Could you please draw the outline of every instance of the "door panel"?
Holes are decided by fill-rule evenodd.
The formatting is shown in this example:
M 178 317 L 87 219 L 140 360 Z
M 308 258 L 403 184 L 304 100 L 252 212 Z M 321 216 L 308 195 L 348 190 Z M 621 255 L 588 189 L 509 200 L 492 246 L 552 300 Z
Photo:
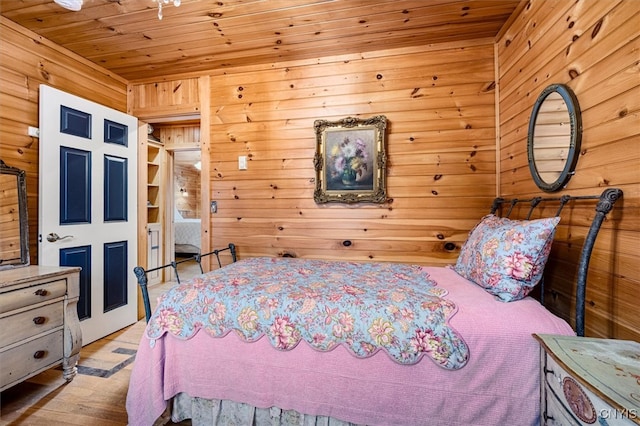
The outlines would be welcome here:
M 90 303 L 91 297 L 91 246 L 82 246 L 80 247 L 73 247 L 60 249 L 60 256 L 59 265 L 64 266 L 77 266 L 81 268 L 79 280 L 80 294 L 79 300 L 77 305 L 78 317 L 81 320 L 91 317 L 91 307 Z
M 90 202 L 91 198 L 91 152 L 69 148 L 62 146 L 60 149 L 60 185 L 59 189 L 60 197 L 60 224 L 87 223 L 91 223 L 91 206 Z
M 108 222 L 111 221 L 126 221 L 128 213 L 127 208 L 128 203 L 127 184 L 128 177 L 127 174 L 127 159 L 110 156 L 104 156 L 104 168 L 105 172 L 104 181 L 104 220 Z
M 83 336 L 83 344 L 88 344 L 137 321 L 137 284 L 132 270 L 137 261 L 137 119 L 118 111 L 43 85 L 40 88 L 40 118 L 39 265 L 82 266 L 80 277 L 81 284 L 78 308 Z
M 128 271 L 127 254 L 127 241 L 107 243 L 104 246 L 104 297 L 103 308 L 105 312 L 127 305 L 127 275 Z
M 162 265 L 162 254 L 160 249 L 161 235 L 161 223 L 150 223 L 147 225 L 148 231 L 148 237 L 147 242 L 148 250 L 147 269 L 151 269 L 156 268 Z M 148 283 L 150 285 L 162 282 L 162 269 L 147 273 Z

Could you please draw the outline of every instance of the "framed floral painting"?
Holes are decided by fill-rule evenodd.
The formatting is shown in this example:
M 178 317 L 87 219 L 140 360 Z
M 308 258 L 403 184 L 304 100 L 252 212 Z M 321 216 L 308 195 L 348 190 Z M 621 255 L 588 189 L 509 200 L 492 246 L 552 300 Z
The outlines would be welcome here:
M 387 121 L 385 116 L 376 116 L 368 119 L 349 117 L 337 121 L 317 120 L 314 123 L 317 145 L 314 163 L 316 174 L 316 187 L 314 193 L 314 199 L 316 203 L 338 202 L 349 203 L 363 202 L 384 203 L 386 199 L 386 163 L 385 136 Z

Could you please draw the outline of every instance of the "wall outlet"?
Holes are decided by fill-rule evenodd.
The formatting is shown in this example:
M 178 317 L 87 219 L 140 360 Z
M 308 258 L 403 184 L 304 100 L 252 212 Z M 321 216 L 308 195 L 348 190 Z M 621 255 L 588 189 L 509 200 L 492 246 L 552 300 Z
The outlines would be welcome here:
M 34 137 L 38 137 L 39 139 L 40 131 L 39 133 L 39 128 L 30 126 L 28 128 L 28 135 Z

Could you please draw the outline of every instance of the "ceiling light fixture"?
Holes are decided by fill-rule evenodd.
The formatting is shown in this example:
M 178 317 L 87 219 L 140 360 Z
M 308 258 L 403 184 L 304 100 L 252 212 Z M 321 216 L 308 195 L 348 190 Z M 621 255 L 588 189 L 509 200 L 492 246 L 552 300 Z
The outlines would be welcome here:
M 168 5 L 170 2 L 170 0 L 152 0 L 158 3 L 158 19 L 161 20 L 163 19 L 163 5 Z M 181 0 L 172 0 L 172 2 L 175 7 L 179 7 L 181 4 Z
M 73 11 L 80 11 L 83 4 L 83 0 L 54 0 L 55 3 L 61 6 L 66 9 Z

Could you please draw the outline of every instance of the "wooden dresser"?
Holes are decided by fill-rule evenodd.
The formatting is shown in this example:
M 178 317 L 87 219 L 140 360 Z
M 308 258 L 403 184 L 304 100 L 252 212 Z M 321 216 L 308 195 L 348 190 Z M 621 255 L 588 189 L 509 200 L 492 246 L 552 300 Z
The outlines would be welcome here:
M 10 387 L 45 370 L 62 363 L 64 380 L 70 381 L 75 377 L 77 370 L 76 366 L 82 344 L 82 337 L 77 312 L 77 304 L 79 296 L 79 268 L 70 268 L 39 266 L 35 265 L 0 271 L 0 391 Z
M 541 345 L 541 424 L 546 425 L 629 425 L 640 424 L 640 343 L 632 341 L 552 335 L 534 335 Z

